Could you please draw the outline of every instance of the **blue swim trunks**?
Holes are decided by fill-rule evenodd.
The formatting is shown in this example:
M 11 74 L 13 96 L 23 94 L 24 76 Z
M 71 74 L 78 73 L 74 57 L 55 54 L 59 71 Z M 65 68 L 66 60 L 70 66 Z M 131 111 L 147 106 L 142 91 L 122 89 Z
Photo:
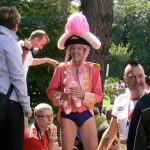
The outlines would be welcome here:
M 81 113 L 77 112 L 71 112 L 70 114 L 66 114 L 63 112 L 61 112 L 61 116 L 62 118 L 66 118 L 71 120 L 79 127 L 81 127 L 85 121 L 86 122 L 89 118 L 93 117 L 89 110 L 87 110 Z

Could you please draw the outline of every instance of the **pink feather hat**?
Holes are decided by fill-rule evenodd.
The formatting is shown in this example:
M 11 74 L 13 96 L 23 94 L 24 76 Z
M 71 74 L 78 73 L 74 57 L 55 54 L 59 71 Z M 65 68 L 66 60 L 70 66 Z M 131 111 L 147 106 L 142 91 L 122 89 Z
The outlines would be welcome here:
M 92 46 L 95 49 L 99 49 L 101 45 L 101 43 L 97 37 L 89 31 L 89 25 L 86 18 L 82 13 L 77 12 L 69 16 L 68 20 L 65 26 L 65 32 L 60 38 L 58 41 L 58 45 L 57 43 L 58 48 L 62 50 L 70 44 L 84 44 Z M 75 38 L 76 40 L 76 41 L 74 40 Z

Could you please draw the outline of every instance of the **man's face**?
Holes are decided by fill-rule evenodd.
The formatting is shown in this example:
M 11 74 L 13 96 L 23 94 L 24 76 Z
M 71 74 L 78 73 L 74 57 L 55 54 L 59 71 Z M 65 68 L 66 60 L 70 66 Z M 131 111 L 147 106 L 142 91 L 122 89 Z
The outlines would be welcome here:
M 128 66 L 128 67 L 125 74 L 124 80 L 131 93 L 135 95 L 135 96 L 139 98 L 143 93 L 145 88 L 146 83 L 145 82 L 145 76 L 143 68 L 139 65 L 137 66 Z
M 34 45 L 33 46 L 40 49 L 41 51 L 46 44 L 47 44 L 47 40 L 45 36 L 41 39 L 35 38 L 34 41 Z
M 39 116 L 35 116 L 37 117 L 35 118 L 37 123 L 40 128 L 41 129 L 43 130 L 47 130 L 48 126 L 52 124 L 53 122 L 54 117 L 53 119 L 53 114 L 52 110 L 48 109 L 44 109 Z
M 85 47 L 84 49 L 83 45 L 79 44 L 72 44 L 70 48 L 70 53 L 73 60 L 73 61 L 78 63 L 82 62 L 85 54 Z

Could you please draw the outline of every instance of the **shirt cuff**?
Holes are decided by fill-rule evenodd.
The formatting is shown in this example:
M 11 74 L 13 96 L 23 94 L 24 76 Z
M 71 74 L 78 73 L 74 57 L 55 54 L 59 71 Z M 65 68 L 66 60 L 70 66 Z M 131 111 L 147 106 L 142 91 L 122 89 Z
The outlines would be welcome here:
M 63 101 L 62 99 L 61 101 L 61 98 L 62 92 L 55 92 L 54 95 L 55 98 L 60 105 L 62 105 Z

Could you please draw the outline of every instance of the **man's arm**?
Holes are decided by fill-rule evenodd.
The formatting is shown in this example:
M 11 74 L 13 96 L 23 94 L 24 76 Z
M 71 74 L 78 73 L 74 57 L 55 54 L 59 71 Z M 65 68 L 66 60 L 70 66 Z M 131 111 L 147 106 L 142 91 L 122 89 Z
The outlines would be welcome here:
M 49 58 L 34 58 L 32 64 L 32 66 L 34 66 L 47 63 L 51 65 L 54 65 L 55 68 L 59 63 L 59 62 L 53 59 Z
M 119 126 L 118 127 L 117 119 L 113 117 L 112 118 L 110 125 L 105 131 L 103 134 L 102 138 L 98 147 L 97 150 L 108 150 L 113 142 L 117 134 Z
M 25 40 L 25 41 L 20 40 L 18 43 L 22 49 L 23 50 L 22 55 L 22 63 L 24 64 L 25 61 L 27 56 L 30 51 L 30 50 L 32 47 L 32 45 L 30 41 L 29 40 Z
M 22 63 L 24 64 L 28 54 L 30 50 L 23 50 L 22 57 Z

